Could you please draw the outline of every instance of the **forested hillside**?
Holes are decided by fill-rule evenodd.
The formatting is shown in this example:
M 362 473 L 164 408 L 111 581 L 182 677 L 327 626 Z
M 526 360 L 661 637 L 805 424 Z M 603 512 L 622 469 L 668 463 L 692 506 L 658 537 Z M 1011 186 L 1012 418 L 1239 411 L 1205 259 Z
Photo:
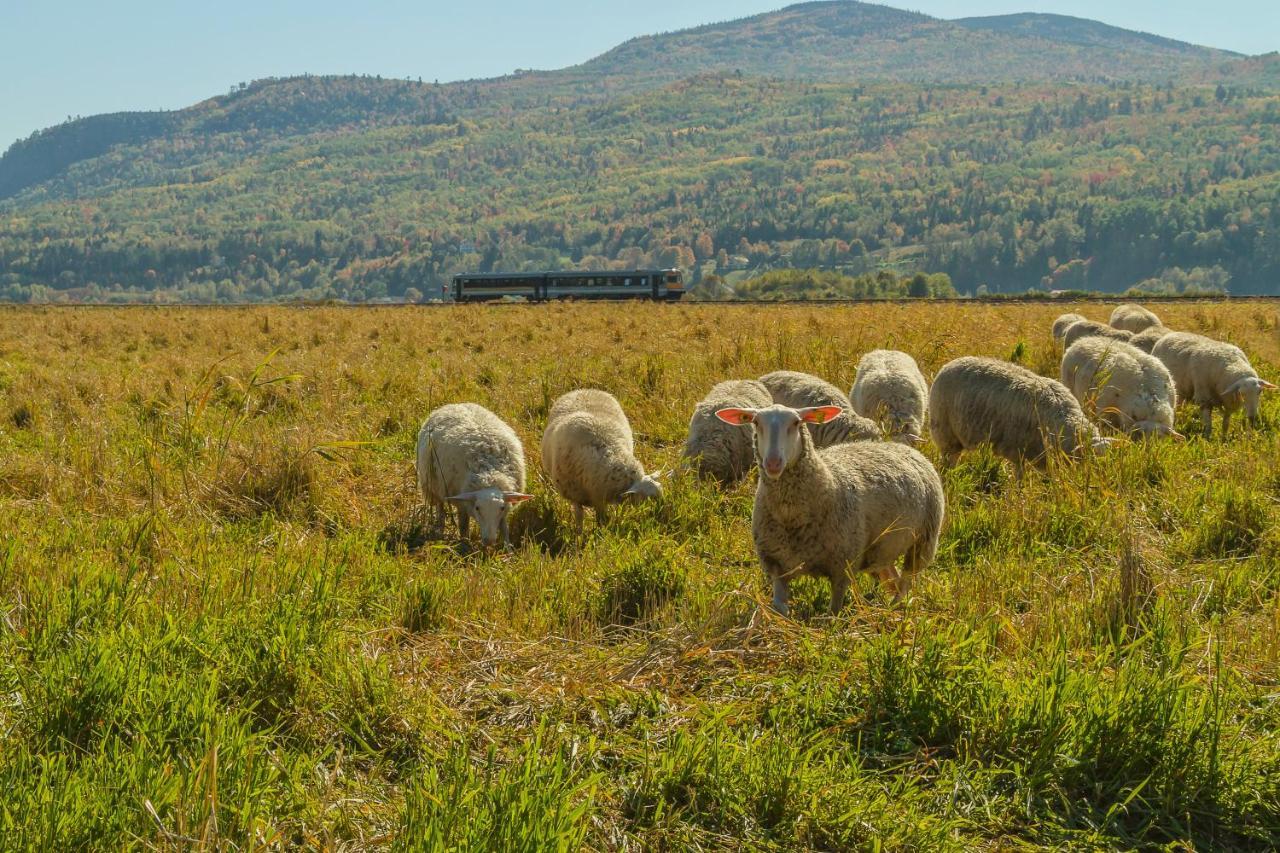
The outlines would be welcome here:
M 801 5 L 770 16 L 631 42 L 578 69 L 446 85 L 361 77 L 305 77 L 259 82 L 178 112 L 97 117 L 53 128 L 13 147 L 0 161 L 0 281 L 0 299 L 231 299 L 431 297 L 458 270 L 670 265 L 735 279 L 773 267 L 822 267 L 852 276 L 875 271 L 946 273 L 961 293 L 1028 289 L 1227 288 L 1236 293 L 1274 291 L 1280 277 L 1280 98 L 1269 83 L 1277 58 L 1234 59 L 1220 52 L 1056 16 L 1016 16 L 949 23 L 861 3 Z M 699 74 L 671 82 L 635 73 L 648 45 L 659 45 L 665 67 L 697 72 L 690 45 L 704 44 L 704 67 L 738 43 L 745 58 L 780 32 L 788 34 L 786 55 L 816 62 L 839 42 L 906 27 L 908 56 L 921 28 L 944 27 L 995 39 L 1035 39 L 1067 51 L 1083 45 L 1119 56 L 1187 57 L 1198 68 L 1183 83 L 1051 80 L 989 83 L 827 82 L 804 79 L 807 66 L 776 64 L 776 76 L 759 76 L 768 54 L 746 70 Z M 1207 86 L 1196 76 L 1223 59 L 1241 74 Z

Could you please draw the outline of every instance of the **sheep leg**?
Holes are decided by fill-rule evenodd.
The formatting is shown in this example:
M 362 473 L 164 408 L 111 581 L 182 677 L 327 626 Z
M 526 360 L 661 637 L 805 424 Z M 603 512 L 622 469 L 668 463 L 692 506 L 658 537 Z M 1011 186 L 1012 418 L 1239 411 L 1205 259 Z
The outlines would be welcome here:
M 872 569 L 884 590 L 893 595 L 892 603 L 898 603 L 901 599 L 902 595 L 903 575 L 899 573 L 893 563 L 888 563 Z M 909 578 L 906 583 L 908 589 L 910 584 Z
M 460 539 L 464 540 L 468 539 L 469 531 L 469 522 L 470 518 L 466 511 L 460 506 L 456 508 L 459 532 Z
M 773 595 L 772 602 L 773 609 L 781 615 L 788 616 L 790 609 L 791 592 L 788 579 L 781 575 L 772 575 L 772 582 Z
M 1229 434 L 1229 426 L 1231 419 L 1232 413 L 1230 409 L 1225 409 L 1224 407 L 1223 414 L 1222 436 L 1225 441 Z
M 581 538 L 583 534 L 585 513 L 585 507 L 579 504 L 573 505 L 577 537 Z
M 1203 430 L 1203 436 L 1207 439 L 1211 438 L 1213 425 L 1212 422 L 1212 407 L 1208 405 L 1201 405 L 1201 415 Z
M 601 504 L 595 508 L 596 527 L 606 525 L 608 521 L 608 509 L 606 504 Z
M 504 517 L 501 522 L 500 527 L 505 548 L 509 549 L 511 548 L 511 544 L 508 519 Z
M 847 571 L 841 571 L 830 575 L 831 592 L 830 599 L 830 614 L 837 615 L 843 608 L 851 581 Z
M 432 501 L 432 508 L 434 519 L 433 523 L 434 529 L 437 534 L 443 534 L 446 524 L 447 511 L 444 502 Z

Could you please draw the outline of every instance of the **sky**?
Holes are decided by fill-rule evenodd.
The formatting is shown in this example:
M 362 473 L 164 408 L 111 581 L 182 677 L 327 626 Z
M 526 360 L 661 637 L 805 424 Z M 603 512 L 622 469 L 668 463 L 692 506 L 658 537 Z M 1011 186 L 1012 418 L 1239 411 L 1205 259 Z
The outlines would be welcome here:
M 550 69 L 580 63 L 631 37 L 746 16 L 786 6 L 792 0 L 539 0 L 417 0 L 308 0 L 227 0 L 196 2 L 187 0 L 0 0 L 0 148 L 69 117 L 127 110 L 177 109 L 227 91 L 235 84 L 265 77 L 302 74 L 363 73 L 444 81 L 495 76 L 521 68 Z M 1074 15 L 1251 55 L 1280 49 L 1280 2 L 1272 0 L 1080 0 L 904 0 L 893 5 L 944 18 L 1036 11 Z

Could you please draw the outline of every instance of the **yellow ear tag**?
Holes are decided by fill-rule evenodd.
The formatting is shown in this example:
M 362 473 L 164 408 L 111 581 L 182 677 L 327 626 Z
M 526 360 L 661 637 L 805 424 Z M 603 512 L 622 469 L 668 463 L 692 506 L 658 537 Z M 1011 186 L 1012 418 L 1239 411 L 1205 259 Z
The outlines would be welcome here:
M 826 415 L 825 411 L 819 411 L 815 413 L 817 419 L 813 422 L 820 425 L 826 422 Z

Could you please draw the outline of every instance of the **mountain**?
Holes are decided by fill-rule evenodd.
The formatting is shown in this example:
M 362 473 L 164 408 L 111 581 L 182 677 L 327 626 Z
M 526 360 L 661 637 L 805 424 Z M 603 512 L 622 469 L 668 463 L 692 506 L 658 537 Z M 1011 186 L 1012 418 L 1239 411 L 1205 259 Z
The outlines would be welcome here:
M 807 4 L 760 16 L 632 41 L 575 68 L 437 85 L 367 77 L 301 77 L 260 81 L 179 111 L 96 116 L 41 131 L 0 156 L 0 299 L 164 299 L 371 298 L 435 292 L 456 270 L 658 264 L 735 276 L 743 265 L 944 272 L 962 289 L 1020 290 L 1039 284 L 1121 290 L 1144 279 L 1258 292 L 1280 280 L 1280 139 L 1280 56 L 1245 58 L 1061 16 L 1027 15 L 948 22 L 880 6 L 840 2 Z M 1140 79 L 1161 65 L 1183 69 L 1172 82 Z M 992 76 L 979 76 L 980 53 Z

